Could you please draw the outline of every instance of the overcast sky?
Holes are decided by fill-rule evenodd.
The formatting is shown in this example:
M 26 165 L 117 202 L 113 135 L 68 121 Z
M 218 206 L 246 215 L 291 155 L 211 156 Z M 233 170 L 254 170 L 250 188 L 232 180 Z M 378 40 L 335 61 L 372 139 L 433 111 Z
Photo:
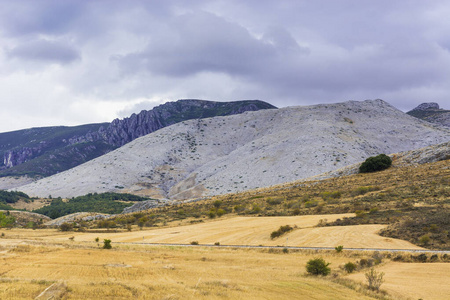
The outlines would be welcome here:
M 109 121 L 170 101 L 189 98 L 222 101 L 246 99 L 261 99 L 279 107 L 380 98 L 406 112 L 423 102 L 438 102 L 443 108 L 450 108 L 450 2 L 427 0 L 366 0 L 289 0 L 249 0 L 197 1 L 175 0 L 153 1 L 93 0 L 0 0 L 0 132 L 39 126 L 70 125 Z

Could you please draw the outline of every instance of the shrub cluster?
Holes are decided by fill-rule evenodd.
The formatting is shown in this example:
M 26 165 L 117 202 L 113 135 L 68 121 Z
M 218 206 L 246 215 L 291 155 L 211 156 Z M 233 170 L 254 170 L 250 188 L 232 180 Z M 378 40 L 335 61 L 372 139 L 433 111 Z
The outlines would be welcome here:
M 282 235 L 288 232 L 294 230 L 292 229 L 294 228 L 289 225 L 285 225 L 283 226 L 279 226 L 281 227 L 277 230 L 272 232 L 270 236 L 272 240 L 273 239 L 274 239 L 281 236 Z
M 6 214 L 6 215 L 2 212 L 0 212 L 0 228 L 5 227 L 12 227 L 14 223 L 16 220 L 14 217 L 9 214 L 9 210 Z
M 359 172 L 362 173 L 374 172 L 379 171 L 386 169 L 390 167 L 392 163 L 392 161 L 390 157 L 384 154 L 379 155 L 367 158 L 361 165 L 359 168 Z

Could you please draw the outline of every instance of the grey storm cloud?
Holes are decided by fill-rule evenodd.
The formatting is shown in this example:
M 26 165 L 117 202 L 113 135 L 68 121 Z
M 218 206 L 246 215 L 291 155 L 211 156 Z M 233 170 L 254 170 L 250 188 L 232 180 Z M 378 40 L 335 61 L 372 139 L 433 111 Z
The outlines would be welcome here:
M 282 29 L 272 30 L 262 38 L 257 38 L 253 36 L 243 27 L 212 14 L 204 12 L 199 12 L 182 15 L 173 19 L 162 34 L 154 37 L 142 51 L 132 53 L 116 58 L 121 68 L 127 72 L 145 71 L 168 76 L 188 76 L 200 72 L 223 72 L 232 75 L 251 75 L 260 70 L 284 54 L 292 55 L 290 52 L 302 55 L 309 51 L 299 46 L 288 32 Z
M 80 53 L 72 46 L 65 43 L 58 42 L 45 40 L 36 40 L 21 44 L 8 51 L 8 55 L 11 57 L 20 59 L 37 61 L 48 62 L 54 62 L 58 63 L 63 64 L 69 63 L 74 61 L 80 59 Z
M 132 1 L 112 0 L 81 1 L 77 0 L 18 0 L 14 1 L 0 0 L 0 101 L 8 104 L 0 116 L 5 122 L 0 128 L 10 128 L 20 113 L 23 119 L 14 128 L 30 126 L 24 121 L 42 119 L 47 123 L 31 125 L 74 124 L 112 120 L 121 112 L 154 105 L 181 98 L 201 98 L 215 100 L 261 99 L 280 106 L 381 98 L 405 111 L 425 101 L 434 101 L 448 107 L 450 90 L 450 40 L 448 36 L 450 29 L 450 4 L 445 0 L 369 1 L 342 0 L 292 1 L 251 0 L 245 1 L 169 0 L 165 1 L 141 0 Z M 31 98 L 46 105 L 30 104 Z

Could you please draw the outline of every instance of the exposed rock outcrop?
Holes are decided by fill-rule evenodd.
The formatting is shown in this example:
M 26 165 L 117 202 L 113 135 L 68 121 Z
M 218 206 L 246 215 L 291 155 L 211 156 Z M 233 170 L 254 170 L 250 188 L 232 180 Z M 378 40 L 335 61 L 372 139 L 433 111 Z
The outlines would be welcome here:
M 407 114 L 432 123 L 438 124 L 443 126 L 450 127 L 450 110 L 447 110 L 440 108 L 438 103 L 430 102 L 428 103 L 423 103 L 418 106 L 407 113 Z
M 129 118 L 121 119 L 116 119 L 105 129 L 101 128 L 97 133 L 91 133 L 97 139 L 104 139 L 108 144 L 116 146 L 121 146 L 137 138 L 155 131 L 164 127 L 172 125 L 181 121 L 192 119 L 199 119 L 207 117 L 231 115 L 239 114 L 248 111 L 256 111 L 262 109 L 272 109 L 276 107 L 264 102 L 257 100 L 252 100 L 229 102 L 218 102 L 199 100 L 181 100 L 174 102 L 169 102 L 158 106 L 149 111 L 144 110 L 137 114 L 132 114 Z
M 419 105 L 411 111 L 418 110 L 422 111 L 427 110 L 436 110 L 440 109 L 439 104 L 434 102 L 430 102 L 426 103 L 423 103 Z

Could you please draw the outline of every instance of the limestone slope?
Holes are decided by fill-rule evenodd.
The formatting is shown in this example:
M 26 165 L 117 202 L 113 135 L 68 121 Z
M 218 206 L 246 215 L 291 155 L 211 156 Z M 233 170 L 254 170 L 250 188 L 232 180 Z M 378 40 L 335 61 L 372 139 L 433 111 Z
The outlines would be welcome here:
M 370 156 L 382 153 L 388 154 L 415 149 L 449 141 L 450 131 L 407 115 L 381 100 L 351 101 L 341 103 L 248 112 L 239 115 L 187 121 L 173 125 L 137 139 L 110 153 L 72 169 L 18 188 L 32 196 L 72 197 L 92 192 L 121 191 L 162 198 L 186 199 L 251 189 L 294 181 L 337 169 L 363 160 Z

